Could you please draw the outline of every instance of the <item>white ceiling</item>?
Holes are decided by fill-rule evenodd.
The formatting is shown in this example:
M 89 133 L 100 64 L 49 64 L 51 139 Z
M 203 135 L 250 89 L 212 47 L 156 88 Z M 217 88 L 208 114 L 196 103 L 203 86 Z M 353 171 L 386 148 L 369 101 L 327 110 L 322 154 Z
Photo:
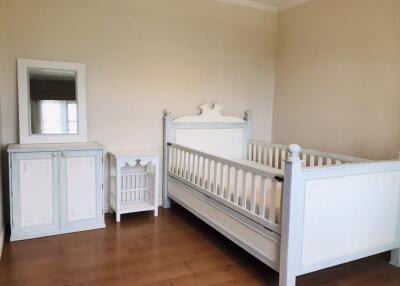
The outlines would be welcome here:
M 223 2 L 244 6 L 271 11 L 281 11 L 300 5 L 310 1 L 312 0 L 217 0 Z

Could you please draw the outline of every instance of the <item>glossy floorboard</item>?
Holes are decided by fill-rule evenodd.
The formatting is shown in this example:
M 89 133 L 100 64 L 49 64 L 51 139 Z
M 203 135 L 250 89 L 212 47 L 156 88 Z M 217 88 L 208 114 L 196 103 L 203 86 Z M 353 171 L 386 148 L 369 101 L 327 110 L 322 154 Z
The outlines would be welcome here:
M 106 229 L 31 240 L 12 243 L 6 242 L 0 264 L 0 285 L 114 285 L 191 285 L 277 285 L 278 277 L 276 273 L 178 206 L 168 210 L 161 210 L 160 216 L 154 220 L 150 212 L 123 216 L 121 224 L 116 224 L 111 215 L 107 215 L 106 221 L 107 225 Z M 322 285 L 357 285 L 370 286 L 375 285 L 400 286 L 400 270 L 388 264 L 388 253 L 369 258 L 297 278 L 297 284 L 305 286 Z

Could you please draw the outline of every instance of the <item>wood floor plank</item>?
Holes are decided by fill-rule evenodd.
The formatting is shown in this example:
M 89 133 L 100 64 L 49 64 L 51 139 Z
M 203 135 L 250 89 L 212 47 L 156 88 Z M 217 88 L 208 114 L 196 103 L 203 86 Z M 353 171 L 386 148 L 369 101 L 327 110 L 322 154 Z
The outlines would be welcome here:
M 69 234 L 11 243 L 6 241 L 0 263 L 0 285 L 15 286 L 31 286 L 54 285 L 73 286 L 77 285 L 92 286 L 111 285 L 115 286 L 136 285 L 171 286 L 188 285 L 192 286 L 209 285 L 227 286 L 234 285 L 256 286 L 261 285 L 278 285 L 278 274 L 233 243 L 180 207 L 176 206 L 168 210 L 161 209 L 159 218 L 154 218 L 151 213 L 141 213 L 122 216 L 122 223 L 116 224 L 112 215 L 106 215 L 107 229 Z M 392 286 L 400 286 L 400 270 L 388 264 L 389 255 L 386 253 L 299 277 L 296 283 L 300 286 L 352 286 L 356 285 L 371 286 L 379 285 Z

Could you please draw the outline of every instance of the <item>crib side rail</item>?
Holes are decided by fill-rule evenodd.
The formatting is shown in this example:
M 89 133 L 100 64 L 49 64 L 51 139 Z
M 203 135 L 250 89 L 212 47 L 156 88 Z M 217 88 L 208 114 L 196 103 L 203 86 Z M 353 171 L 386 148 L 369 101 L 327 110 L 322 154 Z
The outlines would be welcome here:
M 255 162 L 269 166 L 269 167 L 283 170 L 285 161 L 288 157 L 288 152 L 287 150 L 288 146 L 250 139 L 249 142 L 248 159 Z M 300 155 L 303 167 L 314 167 L 329 166 L 361 162 L 369 162 L 369 160 L 351 156 L 306 149 L 302 149 Z
M 255 168 L 222 158 L 185 147 L 180 145 L 168 143 L 168 161 L 167 165 L 168 175 L 187 184 L 206 195 L 259 223 L 265 227 L 279 234 L 280 232 L 280 218 L 277 210 L 280 206 L 281 192 L 283 185 L 283 173 L 277 170 L 269 172 Z

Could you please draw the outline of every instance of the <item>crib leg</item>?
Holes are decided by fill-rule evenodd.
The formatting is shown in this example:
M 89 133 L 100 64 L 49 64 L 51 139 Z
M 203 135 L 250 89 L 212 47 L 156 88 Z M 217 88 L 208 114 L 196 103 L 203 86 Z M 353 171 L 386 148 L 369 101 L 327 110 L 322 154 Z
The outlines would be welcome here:
M 280 272 L 279 275 L 279 286 L 295 286 L 296 284 L 296 275 L 293 275 L 289 273 L 284 273 Z
M 171 208 L 171 201 L 166 195 L 164 198 L 163 207 L 166 208 Z
M 391 255 L 391 259 L 390 264 L 394 265 L 395 266 L 400 268 L 400 248 L 397 249 L 393 250 L 392 249 Z
M 116 222 L 118 222 L 119 223 L 121 219 L 121 215 L 118 213 L 116 213 Z

